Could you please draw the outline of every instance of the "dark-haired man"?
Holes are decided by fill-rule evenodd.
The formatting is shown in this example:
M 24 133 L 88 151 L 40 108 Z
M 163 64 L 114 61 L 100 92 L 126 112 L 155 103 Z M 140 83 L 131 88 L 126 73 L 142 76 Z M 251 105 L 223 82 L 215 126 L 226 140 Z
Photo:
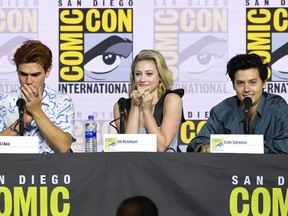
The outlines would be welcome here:
M 197 135 L 187 147 L 187 152 L 190 151 L 209 153 L 210 151 L 210 134 L 246 134 L 249 127 L 248 133 L 255 134 L 263 134 L 264 140 L 264 153 L 288 153 L 288 106 L 286 102 L 281 96 L 268 93 L 263 91 L 266 87 L 266 82 L 268 78 L 268 64 L 263 62 L 262 58 L 256 54 L 240 54 L 232 58 L 227 65 L 227 73 L 232 81 L 233 87 L 236 92 L 235 96 L 227 98 L 211 109 L 210 116 L 205 124 Z M 245 118 L 243 106 L 243 99 L 250 96 L 252 102 L 248 118 Z M 248 124 L 245 124 L 245 119 L 248 119 Z

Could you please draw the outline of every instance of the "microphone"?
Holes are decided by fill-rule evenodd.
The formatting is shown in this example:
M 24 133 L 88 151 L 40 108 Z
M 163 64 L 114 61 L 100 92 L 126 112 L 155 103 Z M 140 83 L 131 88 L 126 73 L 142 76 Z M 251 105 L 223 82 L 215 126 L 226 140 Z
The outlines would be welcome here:
M 126 107 L 126 99 L 123 97 L 121 97 L 118 101 L 119 109 L 121 115 L 121 113 L 124 114 L 124 111 Z
M 22 136 L 24 135 L 24 121 L 23 117 L 24 117 L 25 106 L 26 104 L 24 99 L 20 98 L 19 98 L 16 103 L 17 106 L 19 111 L 19 123 L 20 121 L 19 130 L 19 135 Z
M 26 106 L 25 100 L 21 98 L 19 98 L 16 103 L 17 106 L 19 111 L 19 114 L 24 114 L 25 108 L 25 104 Z
M 250 108 L 252 104 L 252 101 L 251 97 L 245 97 L 243 101 L 244 112 L 247 113 L 250 111 Z
M 118 100 L 119 111 L 120 113 L 120 134 L 124 134 L 124 114 L 126 106 L 126 99 L 122 97 Z

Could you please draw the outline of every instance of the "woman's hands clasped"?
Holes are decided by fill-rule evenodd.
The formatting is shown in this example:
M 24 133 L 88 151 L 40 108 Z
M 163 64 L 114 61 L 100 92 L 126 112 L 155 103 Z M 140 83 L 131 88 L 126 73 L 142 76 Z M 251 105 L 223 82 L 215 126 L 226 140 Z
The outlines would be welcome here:
M 143 89 L 143 88 L 138 87 L 137 90 L 133 90 L 131 93 L 132 104 L 136 106 L 140 106 L 143 111 L 146 110 L 152 110 L 153 106 L 152 105 L 153 97 L 151 93 L 149 91 L 149 87 Z

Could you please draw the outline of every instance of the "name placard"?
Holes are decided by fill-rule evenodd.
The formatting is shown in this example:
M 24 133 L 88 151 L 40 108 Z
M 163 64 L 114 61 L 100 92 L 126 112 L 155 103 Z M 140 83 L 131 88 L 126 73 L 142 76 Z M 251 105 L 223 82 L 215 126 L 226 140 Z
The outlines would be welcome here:
M 253 153 L 264 154 L 264 146 L 263 135 L 255 134 L 211 134 L 210 137 L 210 152 L 213 153 Z
M 0 136 L 0 153 L 39 153 L 39 146 L 38 137 L 36 136 Z
M 104 146 L 103 151 L 106 152 L 157 152 L 157 139 L 156 134 L 104 134 Z

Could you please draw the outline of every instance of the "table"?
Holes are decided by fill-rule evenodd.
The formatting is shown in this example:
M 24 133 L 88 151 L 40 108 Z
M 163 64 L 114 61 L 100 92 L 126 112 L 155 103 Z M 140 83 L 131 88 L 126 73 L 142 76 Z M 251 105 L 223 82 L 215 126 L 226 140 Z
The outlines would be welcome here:
M 68 215 L 83 216 L 98 215 L 102 216 L 115 215 L 116 210 L 123 199 L 137 195 L 145 195 L 154 201 L 158 207 L 160 216 L 176 216 L 211 215 L 215 216 L 232 215 L 256 215 L 262 213 L 268 213 L 265 215 L 287 215 L 288 209 L 288 155 L 224 154 L 178 153 L 99 153 L 49 154 L 42 155 L 32 154 L 0 154 L 0 215 L 18 215 L 22 213 L 29 215 Z

